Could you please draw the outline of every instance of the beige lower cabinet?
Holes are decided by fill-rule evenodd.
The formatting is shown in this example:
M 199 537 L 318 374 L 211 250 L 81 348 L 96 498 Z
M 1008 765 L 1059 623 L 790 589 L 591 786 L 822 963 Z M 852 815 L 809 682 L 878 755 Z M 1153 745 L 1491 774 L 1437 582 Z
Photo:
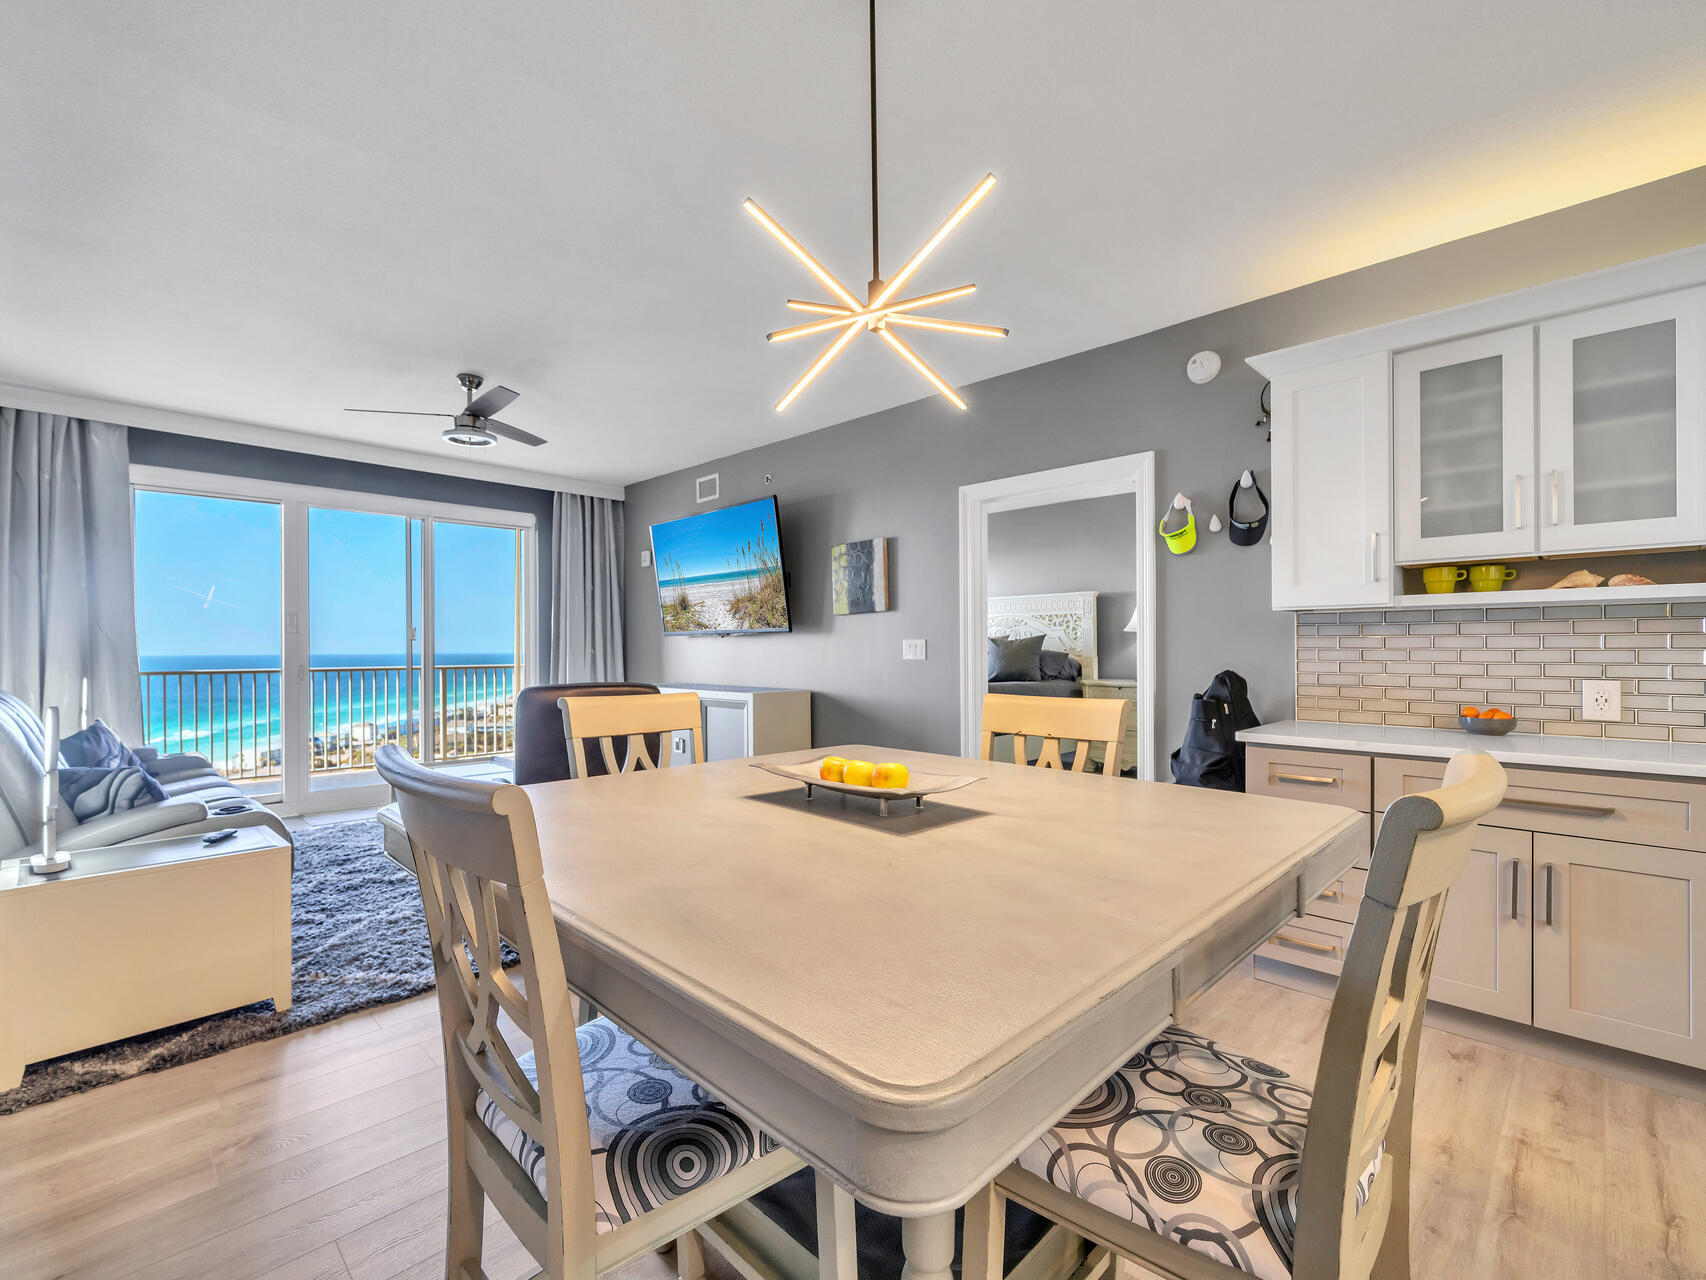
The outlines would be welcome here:
M 1706 860 L 1700 853 L 1578 837 L 1539 834 L 1534 837 L 1533 1023 L 1537 1027 L 1697 1067 L 1706 1067 L 1706 905 Z
M 1530 920 L 1533 836 L 1527 832 L 1482 826 L 1477 829 L 1468 865 L 1447 896 L 1429 993 L 1431 999 L 1520 1023 L 1529 1023 L 1534 957 Z

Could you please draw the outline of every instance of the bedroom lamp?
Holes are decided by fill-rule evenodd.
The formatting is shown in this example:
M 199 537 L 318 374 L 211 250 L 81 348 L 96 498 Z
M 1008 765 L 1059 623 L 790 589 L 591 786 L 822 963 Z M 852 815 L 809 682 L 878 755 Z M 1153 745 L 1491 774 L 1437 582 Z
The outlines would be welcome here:
M 1140 605 L 1135 608 L 1131 617 L 1122 629 L 1127 632 L 1137 632 L 1140 628 L 1141 614 L 1142 606 Z

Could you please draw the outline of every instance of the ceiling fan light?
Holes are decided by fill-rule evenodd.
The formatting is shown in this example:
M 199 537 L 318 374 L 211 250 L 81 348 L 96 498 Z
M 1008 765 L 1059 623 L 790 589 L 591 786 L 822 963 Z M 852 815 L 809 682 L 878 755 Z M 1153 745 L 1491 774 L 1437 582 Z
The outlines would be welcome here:
M 442 436 L 449 443 L 463 447 L 478 448 L 494 445 L 497 441 L 492 434 L 476 426 L 457 424 L 443 430 Z

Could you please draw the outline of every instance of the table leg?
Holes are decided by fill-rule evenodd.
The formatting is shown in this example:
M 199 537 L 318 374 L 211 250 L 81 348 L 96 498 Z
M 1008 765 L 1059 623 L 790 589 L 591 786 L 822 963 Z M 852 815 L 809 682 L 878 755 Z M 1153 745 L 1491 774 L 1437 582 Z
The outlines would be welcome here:
M 915 1218 L 902 1219 L 902 1239 L 905 1261 L 901 1280 L 952 1280 L 952 1265 L 955 1248 L 955 1216 L 952 1210 Z

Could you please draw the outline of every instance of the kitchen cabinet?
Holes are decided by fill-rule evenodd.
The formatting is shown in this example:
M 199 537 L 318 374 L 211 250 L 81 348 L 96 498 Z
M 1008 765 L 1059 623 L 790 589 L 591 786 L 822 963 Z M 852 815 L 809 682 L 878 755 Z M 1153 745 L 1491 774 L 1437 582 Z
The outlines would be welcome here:
M 1396 554 L 1399 563 L 1494 560 L 1532 555 L 1536 552 L 1534 327 L 1524 326 L 1399 353 L 1394 359 L 1394 499 Z
M 1544 553 L 1698 544 L 1706 531 L 1706 312 L 1706 290 L 1694 289 L 1597 308 L 1545 321 L 1539 327 L 1539 464 L 1542 510 L 1538 549 Z
M 1537 1027 L 1697 1067 L 1706 1067 L 1706 941 L 1700 934 L 1706 909 L 1706 859 L 1697 853 L 1585 838 L 1545 834 L 1534 836 L 1534 930 L 1533 1023 Z
M 1389 356 L 1383 352 L 1275 378 L 1272 390 L 1272 575 L 1274 608 L 1326 608 L 1388 604 L 1392 598 L 1391 491 L 1391 373 Z
M 1432 1000 L 1521 1023 L 1530 1022 L 1534 958 L 1531 938 L 1532 834 L 1482 825 L 1477 827 L 1468 865 L 1448 893 L 1429 993 Z

